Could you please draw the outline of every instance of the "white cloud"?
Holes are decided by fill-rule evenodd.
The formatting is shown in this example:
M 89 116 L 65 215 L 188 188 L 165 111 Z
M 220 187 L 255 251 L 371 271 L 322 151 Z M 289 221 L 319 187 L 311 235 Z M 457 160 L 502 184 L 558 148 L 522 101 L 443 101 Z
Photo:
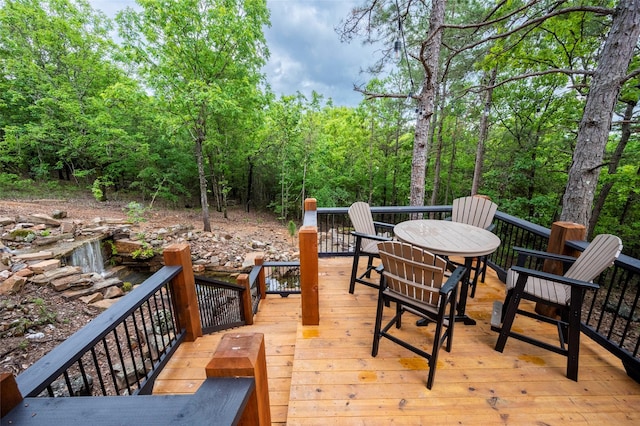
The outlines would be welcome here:
M 342 43 L 334 28 L 347 16 L 351 8 L 363 2 L 363 0 L 266 0 L 271 13 L 271 27 L 264 30 L 271 57 L 264 69 L 268 81 L 277 96 L 294 94 L 298 91 L 309 98 L 313 90 L 327 98 L 331 98 L 336 105 L 356 106 L 363 97 L 352 89 L 355 84 L 360 85 L 369 78 L 359 72 L 374 62 L 375 49 L 370 46 L 363 47 L 359 42 Z M 101 10 L 112 19 L 117 12 L 127 7 L 137 7 L 133 0 L 90 0 L 91 7 Z

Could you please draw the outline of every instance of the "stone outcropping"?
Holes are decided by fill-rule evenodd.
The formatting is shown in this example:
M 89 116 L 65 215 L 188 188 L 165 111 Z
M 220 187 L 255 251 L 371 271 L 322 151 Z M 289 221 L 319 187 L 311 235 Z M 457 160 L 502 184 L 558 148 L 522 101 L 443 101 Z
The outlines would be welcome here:
M 51 215 L 37 214 L 14 217 L 0 217 L 0 295 L 18 293 L 27 282 L 42 286 L 48 286 L 59 292 L 66 299 L 79 299 L 98 307 L 106 308 L 124 293 L 122 289 L 129 269 L 142 269 L 149 273 L 153 273 L 162 266 L 162 252 L 164 247 L 177 243 L 188 243 L 191 248 L 193 269 L 196 273 L 215 272 L 235 273 L 250 269 L 257 254 L 262 254 L 266 260 L 283 261 L 296 260 L 299 254 L 287 238 L 274 237 L 274 241 L 265 241 L 257 236 L 241 236 L 222 231 L 216 232 L 195 231 L 190 226 L 178 225 L 142 232 L 133 224 L 121 219 L 97 218 L 85 223 L 68 218 L 66 212 L 54 211 Z M 110 267 L 101 275 L 92 271 L 83 271 L 80 267 L 69 264 L 71 252 L 92 239 L 101 241 L 102 253 Z

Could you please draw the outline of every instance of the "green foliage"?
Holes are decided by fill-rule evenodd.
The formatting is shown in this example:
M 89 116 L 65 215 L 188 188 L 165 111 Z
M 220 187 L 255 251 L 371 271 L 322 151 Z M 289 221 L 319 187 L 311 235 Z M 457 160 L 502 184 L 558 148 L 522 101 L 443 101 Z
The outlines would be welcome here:
M 103 240 L 103 247 L 107 248 L 108 250 L 111 254 L 113 256 L 117 255 L 118 253 L 115 243 L 113 240 Z
M 155 251 L 151 245 L 143 241 L 141 248 L 134 250 L 131 254 L 132 258 L 136 260 L 146 260 L 151 258 L 155 256 Z
M 122 291 L 126 293 L 132 290 L 133 289 L 133 285 L 131 282 L 127 281 L 124 281 L 122 287 L 121 286 Z
M 141 222 L 145 222 L 147 220 L 144 216 L 146 209 L 143 205 L 137 202 L 132 201 L 127 204 L 126 209 L 127 219 L 129 223 L 136 224 Z
M 34 231 L 27 229 L 13 229 L 9 234 L 11 238 L 15 240 L 31 242 L 35 239 L 36 235 Z
M 291 219 L 288 223 L 287 229 L 290 236 L 292 240 L 292 245 L 294 242 L 294 238 L 296 234 L 297 228 L 296 223 L 292 220 Z

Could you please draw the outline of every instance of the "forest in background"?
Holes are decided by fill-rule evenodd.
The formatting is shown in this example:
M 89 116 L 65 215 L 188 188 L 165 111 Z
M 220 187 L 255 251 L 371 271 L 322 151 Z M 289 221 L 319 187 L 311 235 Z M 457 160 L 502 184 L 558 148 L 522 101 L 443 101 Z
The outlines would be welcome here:
M 400 28 L 398 1 L 379 2 L 379 37 L 390 42 L 378 65 L 394 63 L 393 72 L 374 76 L 359 90 L 366 94 L 358 107 L 337 106 L 320 94 L 275 97 L 260 71 L 269 53 L 262 30 L 270 21 L 264 0 L 228 0 L 140 1 L 142 12 L 125 11 L 113 22 L 81 0 L 0 0 L 0 195 L 28 194 L 35 186 L 53 192 L 72 186 L 92 191 L 96 199 L 130 196 L 149 206 L 158 201 L 178 207 L 208 204 L 222 213 L 230 202 L 275 212 L 284 220 L 299 219 L 304 197 L 315 197 L 321 207 L 347 206 L 359 199 L 377 205 L 409 205 L 416 111 L 412 94 L 423 77 L 411 56 L 429 20 L 416 9 Z M 547 73 L 547 69 L 594 70 L 611 22 L 611 14 L 580 11 L 551 18 L 513 39 L 503 39 L 487 47 L 469 48 L 480 29 L 464 26 L 498 9 L 505 16 L 531 2 L 538 6 L 531 14 L 559 7 L 581 6 L 583 2 L 534 1 L 530 2 L 449 1 L 446 16 L 450 26 L 443 34 L 442 44 L 450 49 L 440 57 L 439 87 L 431 120 L 425 182 L 426 204 L 450 204 L 453 198 L 469 195 L 475 183 L 478 193 L 489 195 L 502 211 L 547 227 L 559 218 L 591 73 Z M 595 197 L 592 234 L 607 232 L 621 236 L 628 254 L 640 252 L 640 144 L 638 128 L 640 81 L 636 72 L 621 88 Z M 480 137 L 484 138 L 480 178 L 474 179 Z M 594 1 L 589 6 L 614 8 L 616 1 Z M 630 69 L 640 67 L 637 45 Z M 486 31 L 505 32 L 510 29 L 493 27 Z M 491 87 L 491 102 L 487 103 L 487 87 Z M 120 35 L 118 44 L 112 37 L 114 30 Z

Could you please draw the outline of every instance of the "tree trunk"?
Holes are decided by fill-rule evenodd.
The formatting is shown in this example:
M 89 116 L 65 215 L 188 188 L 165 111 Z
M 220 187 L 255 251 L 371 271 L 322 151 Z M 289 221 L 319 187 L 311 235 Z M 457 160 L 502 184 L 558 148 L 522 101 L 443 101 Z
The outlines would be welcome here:
M 593 76 L 587 97 L 582 119 L 579 126 L 577 141 L 563 202 L 563 208 L 560 220 L 582 224 L 587 227 L 589 223 L 592 205 L 602 164 L 603 156 L 611 125 L 612 116 L 623 79 L 626 73 L 640 34 L 640 0 L 620 0 L 613 18 L 612 26 L 605 42 L 603 50 L 600 55 L 600 60 Z
M 195 144 L 196 157 L 199 177 L 200 191 L 200 198 L 202 210 L 204 230 L 206 232 L 211 232 L 211 227 L 209 217 L 209 213 L 207 195 L 207 182 L 205 174 L 202 147 L 203 142 L 202 138 L 198 137 Z
M 447 95 L 446 90 L 446 82 L 442 81 L 442 93 L 438 96 L 437 108 L 440 113 L 435 115 L 440 117 L 433 121 L 437 122 L 436 140 L 437 144 L 436 144 L 432 190 L 430 205 L 437 205 L 437 197 L 439 192 L 440 186 L 441 162 L 441 157 L 443 146 L 443 139 L 442 135 L 443 129 L 443 123 L 445 114 L 442 110 L 444 109 L 442 104 Z
M 433 114 L 435 96 L 437 88 L 437 76 L 442 35 L 441 28 L 444 22 L 446 0 L 433 0 L 426 42 L 422 46 L 420 57 L 425 73 L 425 78 L 418 98 L 417 115 L 412 162 L 410 197 L 410 206 L 424 206 L 425 186 L 425 177 L 430 121 Z
M 627 103 L 621 129 L 621 137 L 619 142 L 609 164 L 608 170 L 608 174 L 612 175 L 616 173 L 619 164 L 624 150 L 631 136 L 631 121 L 633 118 L 633 113 L 637 102 L 633 101 Z M 587 237 L 590 241 L 592 239 L 595 227 L 607 197 L 615 183 L 612 181 L 608 181 L 603 186 L 599 194 L 595 203 L 589 223 Z
M 494 67 L 491 73 L 488 84 L 489 88 L 485 93 L 485 101 L 480 123 L 479 138 L 476 153 L 476 158 L 471 191 L 471 195 L 476 195 L 477 194 L 482 182 L 482 173 L 485 149 L 485 145 L 488 135 L 490 108 L 491 110 L 493 87 L 495 85 L 497 74 L 497 67 Z

